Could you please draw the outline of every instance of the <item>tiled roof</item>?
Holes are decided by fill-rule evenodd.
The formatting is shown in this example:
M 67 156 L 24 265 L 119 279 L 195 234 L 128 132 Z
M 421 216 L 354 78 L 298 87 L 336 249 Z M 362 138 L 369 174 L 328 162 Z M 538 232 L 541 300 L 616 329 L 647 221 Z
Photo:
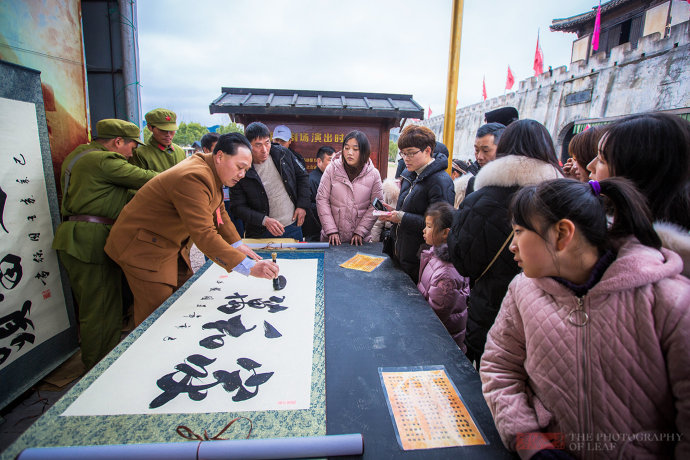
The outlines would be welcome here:
M 584 13 L 567 18 L 556 19 L 552 20 L 552 24 L 549 28 L 553 31 L 563 31 L 568 32 L 573 31 L 588 22 L 592 22 L 595 20 L 597 8 L 598 5 L 594 5 L 592 10 Z M 603 14 L 617 7 L 630 2 L 631 0 L 612 0 L 601 5 L 601 13 Z
M 411 118 L 423 119 L 424 110 L 410 95 L 396 94 L 366 93 L 276 89 L 236 88 L 223 87 L 221 96 L 210 104 L 210 113 L 249 114 L 264 115 L 268 114 L 362 117 L 390 118 L 394 119 Z

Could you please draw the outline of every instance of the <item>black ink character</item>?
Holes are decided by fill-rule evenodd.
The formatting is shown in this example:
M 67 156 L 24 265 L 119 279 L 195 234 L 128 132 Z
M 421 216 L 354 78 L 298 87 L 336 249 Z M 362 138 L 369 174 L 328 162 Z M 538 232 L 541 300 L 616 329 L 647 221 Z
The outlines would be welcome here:
M 43 252 L 44 251 L 40 250 L 33 254 L 33 261 L 37 263 L 40 263 L 44 261 Z
M 9 357 L 11 353 L 11 349 L 6 347 L 1 347 L 0 350 L 0 365 L 2 365 L 7 359 Z
M 268 301 L 259 298 L 246 300 L 247 295 L 241 295 L 236 292 L 232 295 L 224 298 L 228 299 L 227 305 L 223 305 L 217 308 L 221 312 L 229 314 L 234 314 L 241 310 L 246 306 L 257 309 L 268 308 L 268 313 L 274 313 L 285 310 L 288 308 L 279 304 L 284 301 L 285 297 L 278 297 L 274 296 L 270 297 Z
M 217 280 L 216 283 L 219 284 L 223 284 L 223 281 L 221 280 Z
M 35 339 L 35 335 L 33 334 L 27 333 L 25 332 L 18 335 L 12 339 L 11 344 L 11 345 L 16 346 L 17 346 L 19 351 L 22 348 L 24 344 L 28 342 L 33 344 Z
M 21 264 L 21 258 L 13 254 L 7 254 L 0 262 L 0 284 L 7 289 L 12 289 L 22 280 L 23 270 Z
M 191 326 L 189 325 L 185 322 L 185 323 L 181 325 L 175 326 L 177 328 L 188 328 Z
M 23 179 L 16 179 L 16 182 L 22 184 L 28 184 L 30 182 L 27 176 Z
M 208 291 L 219 291 L 222 290 L 218 287 L 213 287 Z
M 27 205 L 32 204 L 33 204 L 37 201 L 32 197 L 34 196 L 32 196 L 29 198 L 20 199 L 20 202 L 22 202 Z
M 229 314 L 233 314 L 241 310 L 247 305 L 244 299 L 249 296 L 245 295 L 241 295 L 235 291 L 234 295 L 228 296 L 224 298 L 228 299 L 227 305 L 223 305 L 217 308 L 221 312 Z
M 208 307 L 204 304 L 197 304 L 196 307 L 199 308 L 205 308 Z
M 235 402 L 247 400 L 252 398 L 258 394 L 258 387 L 270 379 L 274 373 L 274 372 L 256 374 L 256 369 L 262 365 L 248 358 L 239 358 L 237 361 L 238 365 L 245 369 L 253 372 L 253 374 L 244 381 L 244 385 L 251 387 L 255 387 L 255 391 L 253 393 L 248 391 L 244 386 L 240 385 L 240 391 L 232 398 Z M 214 372 L 214 377 L 215 377 L 218 372 Z M 227 391 L 224 384 L 224 389 Z
M 6 233 L 9 233 L 4 224 L 4 210 L 7 197 L 7 194 L 0 187 L 0 225 Z
M 167 336 L 163 338 L 163 341 L 173 341 L 177 339 L 175 337 Z
M 202 297 L 201 300 L 213 300 L 213 297 L 211 296 L 207 296 L 209 295 Z
M 174 367 L 177 371 L 166 375 L 157 380 L 157 386 L 164 392 L 149 403 L 149 408 L 154 409 L 160 407 L 173 399 L 180 394 L 185 393 L 194 401 L 201 401 L 207 396 L 206 389 L 210 388 L 218 384 L 219 382 L 201 385 L 193 385 L 192 379 L 201 379 L 207 377 L 208 373 L 205 368 L 216 360 L 195 353 L 194 355 L 187 356 L 186 361 L 191 364 L 181 363 Z M 185 375 L 179 380 L 175 380 L 173 377 L 179 372 Z
M 29 315 L 32 303 L 31 301 L 27 300 L 24 303 L 21 309 L 4 316 L 0 318 L 0 340 L 10 336 L 21 329 L 22 330 L 26 331 L 29 326 L 35 330 L 34 324 L 27 316 Z M 0 294 L 0 301 L 4 301 L 4 295 Z
M 187 315 L 184 315 L 184 317 L 193 318 L 198 318 L 202 316 L 194 312 Z
M 269 323 L 265 321 L 264 322 L 264 334 L 266 338 L 277 338 L 282 336 L 282 334 L 273 326 Z
M 13 157 L 13 158 L 15 162 L 16 163 L 21 165 L 25 165 L 26 163 L 26 159 L 25 159 L 23 154 L 20 154 L 21 159 L 20 161 L 17 157 Z
M 48 284 L 43 280 L 49 276 L 49 272 L 43 271 L 39 271 L 34 277 L 42 282 L 43 286 L 44 285 Z
M 27 220 L 31 221 L 32 223 L 36 218 L 38 216 L 34 215 L 29 215 L 31 216 L 27 216 Z
M 40 233 L 29 233 L 28 236 L 30 240 L 35 241 L 39 241 L 40 235 Z
M 241 320 L 241 315 L 238 315 L 226 321 L 222 320 L 207 323 L 202 326 L 202 329 L 214 329 L 221 333 L 219 334 L 204 338 L 198 343 L 203 347 L 209 349 L 214 349 L 223 346 L 224 342 L 223 335 L 228 335 L 236 338 L 256 328 L 256 324 L 248 329 L 244 326 Z
M 206 384 L 196 385 L 192 383 L 193 379 L 201 380 L 209 376 L 206 367 L 216 361 L 201 355 L 196 354 L 187 357 L 186 361 L 195 366 L 184 363 L 179 364 L 174 368 L 178 371 L 164 376 L 157 381 L 157 385 L 163 392 L 150 403 L 149 408 L 154 409 L 160 407 L 184 392 L 194 401 L 202 401 L 207 395 L 206 390 L 220 384 L 225 391 L 229 393 L 237 390 L 236 394 L 231 397 L 234 402 L 244 401 L 252 398 L 258 394 L 259 386 L 268 381 L 274 373 L 270 372 L 257 374 L 256 369 L 262 365 L 248 358 L 239 358 L 236 363 L 244 369 L 253 373 L 243 382 L 240 376 L 240 370 L 230 372 L 223 370 L 214 371 L 212 375 L 216 382 Z M 179 380 L 175 380 L 174 376 L 179 372 L 185 375 Z M 245 387 L 254 387 L 254 392 L 250 391 Z

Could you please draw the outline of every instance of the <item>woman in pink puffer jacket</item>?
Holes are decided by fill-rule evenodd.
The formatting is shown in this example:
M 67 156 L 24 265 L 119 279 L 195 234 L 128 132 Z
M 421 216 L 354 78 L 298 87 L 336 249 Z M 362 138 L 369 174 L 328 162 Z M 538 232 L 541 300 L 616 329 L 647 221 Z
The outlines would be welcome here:
M 380 174 L 370 160 L 370 146 L 366 135 L 359 131 L 353 131 L 345 135 L 341 157 L 332 160 L 322 176 L 316 199 L 317 210 L 322 227 L 321 240 L 336 245 L 346 242 L 356 245 L 371 241 L 370 232 L 377 218 L 373 216 L 372 202 L 376 198 L 382 199 L 382 184 Z
M 690 459 L 690 280 L 680 275 L 683 266 L 679 255 L 662 248 L 642 196 L 626 179 L 611 179 L 587 184 L 567 179 L 559 179 L 519 190 L 511 205 L 514 235 L 510 248 L 524 272 L 513 280 L 489 335 L 481 365 L 482 390 L 504 444 L 523 458 L 667 458 Z M 613 225 L 608 230 L 605 207 L 599 193 L 608 197 L 615 209 Z

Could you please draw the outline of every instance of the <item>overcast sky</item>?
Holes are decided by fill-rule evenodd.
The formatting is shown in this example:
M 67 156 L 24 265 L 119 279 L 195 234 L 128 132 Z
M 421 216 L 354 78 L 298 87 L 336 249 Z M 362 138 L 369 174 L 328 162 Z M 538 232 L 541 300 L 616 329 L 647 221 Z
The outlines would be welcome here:
M 230 122 L 226 114 L 209 115 L 209 104 L 220 95 L 222 86 L 233 87 L 371 92 L 411 94 L 427 110 L 430 106 L 434 116 L 444 112 L 450 33 L 451 0 L 289 0 L 138 0 L 140 70 L 143 113 L 161 106 L 178 113 L 178 121 L 196 121 L 208 126 Z M 538 29 L 544 57 L 544 69 L 569 64 L 574 34 L 549 31 L 552 19 L 568 17 L 588 11 L 597 4 L 594 0 L 574 0 L 567 2 L 548 0 L 464 0 L 464 6 L 458 93 L 459 107 L 480 102 L 484 75 L 489 98 L 504 94 L 508 64 L 515 77 L 514 91 L 519 87 L 518 82 L 531 76 Z

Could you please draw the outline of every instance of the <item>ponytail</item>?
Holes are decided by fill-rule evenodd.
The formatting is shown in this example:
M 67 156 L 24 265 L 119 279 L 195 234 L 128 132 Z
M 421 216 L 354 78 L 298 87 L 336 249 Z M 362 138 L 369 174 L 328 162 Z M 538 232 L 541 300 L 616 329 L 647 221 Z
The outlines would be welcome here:
M 548 229 L 562 219 L 570 219 L 588 242 L 603 252 L 611 247 L 613 240 L 634 235 L 642 244 L 659 249 L 661 242 L 652 225 L 651 215 L 644 196 L 635 188 L 629 180 L 622 178 L 611 178 L 598 182 L 584 183 L 571 179 L 557 179 L 543 182 L 534 186 L 523 187 L 514 196 L 510 208 L 513 223 L 539 234 L 544 240 Z M 609 209 L 613 211 L 613 224 L 609 227 L 606 213 Z
M 610 238 L 620 238 L 634 235 L 641 244 L 659 249 L 662 245 L 660 239 L 654 229 L 652 223 L 653 219 L 645 197 L 635 187 L 632 182 L 621 177 L 613 177 L 599 182 L 602 194 L 607 197 L 613 211 L 613 222 L 608 232 Z

